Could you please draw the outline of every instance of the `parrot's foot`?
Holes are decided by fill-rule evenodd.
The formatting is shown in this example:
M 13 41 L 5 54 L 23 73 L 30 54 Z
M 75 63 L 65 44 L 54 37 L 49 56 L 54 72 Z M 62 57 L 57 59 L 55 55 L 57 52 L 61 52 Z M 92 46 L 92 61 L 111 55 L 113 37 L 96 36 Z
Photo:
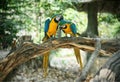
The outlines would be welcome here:
M 72 38 L 70 37 L 64 37 L 63 40 L 68 41 L 72 40 Z
M 57 39 L 54 37 L 52 37 L 48 40 L 51 41 Z

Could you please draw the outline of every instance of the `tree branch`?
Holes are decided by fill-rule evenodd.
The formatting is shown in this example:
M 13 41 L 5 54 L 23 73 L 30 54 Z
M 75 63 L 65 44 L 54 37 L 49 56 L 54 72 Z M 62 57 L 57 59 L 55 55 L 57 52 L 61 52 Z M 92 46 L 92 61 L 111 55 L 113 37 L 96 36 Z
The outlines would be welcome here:
M 94 47 L 96 40 L 95 38 L 86 38 L 78 37 L 74 37 L 72 38 L 62 38 L 51 40 L 48 41 L 39 45 L 33 43 L 27 42 L 22 45 L 13 52 L 8 55 L 7 57 L 2 60 L 0 60 L 0 82 L 8 75 L 8 73 L 18 65 L 19 65 L 25 62 L 30 60 L 31 59 L 36 57 L 41 56 L 47 52 L 50 52 L 48 51 L 53 50 L 57 48 L 72 48 L 77 47 L 77 48 L 92 52 L 93 51 L 96 49 Z M 103 47 L 100 51 L 100 53 L 106 55 L 104 56 L 108 56 L 108 54 L 112 54 L 111 53 L 112 50 L 110 50 L 110 53 L 109 52 L 109 48 L 114 48 L 114 52 L 118 50 L 119 48 L 120 50 L 120 46 L 119 47 L 115 47 L 116 44 L 117 46 L 120 45 L 119 43 L 116 42 L 114 43 L 114 41 L 111 43 L 110 41 L 112 40 L 103 40 L 101 41 L 102 47 L 104 44 L 104 49 Z M 113 42 L 114 44 L 115 45 L 110 45 L 110 44 L 113 44 Z M 109 43 L 110 43 L 109 45 L 108 44 Z M 107 46 L 106 44 L 107 43 Z
M 86 80 L 87 76 L 88 73 L 93 64 L 95 60 L 99 54 L 99 52 L 101 48 L 101 46 L 100 39 L 97 39 L 96 46 L 96 47 L 89 60 L 85 67 L 83 69 L 80 75 L 81 76 L 77 78 L 76 81 L 77 82 L 84 82 L 82 81 Z

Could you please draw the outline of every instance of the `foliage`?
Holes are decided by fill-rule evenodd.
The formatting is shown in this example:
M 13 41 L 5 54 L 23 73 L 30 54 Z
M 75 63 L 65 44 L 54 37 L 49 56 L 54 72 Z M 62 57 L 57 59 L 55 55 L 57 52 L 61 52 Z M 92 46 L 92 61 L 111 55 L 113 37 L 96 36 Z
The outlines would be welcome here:
M 4 3 L 4 5 L 0 4 L 0 9 L 1 13 L 0 14 L 0 18 L 4 20 L 0 20 L 0 43 L 3 41 L 5 41 L 5 37 L 9 45 L 12 42 L 13 38 L 17 38 L 18 36 L 27 35 L 32 35 L 32 37 L 35 43 L 39 43 L 43 42 L 40 40 L 43 38 L 44 34 L 43 30 L 44 26 L 44 23 L 46 19 L 51 17 L 53 14 L 57 14 L 59 13 L 63 14 L 63 15 L 65 19 L 73 22 L 76 24 L 78 31 L 80 34 L 86 30 L 87 24 L 87 13 L 83 12 L 78 12 L 75 7 L 74 7 L 70 1 L 58 0 L 2 0 L 1 4 L 2 3 Z M 118 34 L 120 31 L 119 19 L 119 15 L 114 15 L 107 13 L 98 13 L 99 32 L 100 36 L 106 38 L 110 38 L 114 37 L 114 35 Z
M 116 36 L 120 31 L 120 25 L 118 20 L 115 15 L 113 15 L 109 13 L 99 13 L 98 17 L 99 27 L 98 25 L 99 29 L 99 33 L 101 37 L 106 38 L 114 38 L 114 36 Z
M 16 38 L 16 33 L 18 32 L 18 28 L 13 28 L 16 26 L 14 21 L 6 19 L 7 20 L 3 20 L 5 21 L 1 24 L 0 29 L 1 27 L 0 31 L 0 35 L 4 37 L 1 37 L 1 41 L 4 42 L 7 42 L 9 45 L 13 39 L 14 38 Z M 5 40 L 4 41 L 4 39 L 5 39 Z M 7 40 L 8 41 L 6 41 L 6 40 Z
M 35 6 L 37 2 L 35 1 L 37 0 L 30 0 L 32 1 L 26 0 L 16 0 L 18 1 L 14 0 L 3 0 L 2 3 L 4 3 L 4 6 L 0 4 L 0 9 L 1 13 L 0 14 L 0 18 L 4 20 L 0 20 L 0 43 L 2 43 L 3 45 L 4 41 L 7 45 L 11 45 L 13 38 L 17 38 L 17 32 L 18 34 L 19 30 L 23 30 L 23 29 L 29 32 L 31 30 L 35 27 L 36 27 L 36 23 L 35 25 L 36 19 L 35 20 L 36 14 L 37 9 L 35 12 L 36 7 Z M 34 1 L 34 5 L 33 3 Z M 23 32 L 22 34 L 24 34 Z M 33 13 L 34 12 L 36 13 Z
M 18 32 L 18 28 L 16 28 L 16 21 L 15 23 L 14 18 L 9 17 L 13 15 L 11 14 L 14 14 L 14 11 L 10 10 L 11 6 L 10 7 L 8 3 L 9 1 L 8 0 L 4 0 L 4 1 L 1 2 L 5 4 L 4 5 L 0 5 L 0 11 L 1 11 L 0 15 L 0 19 L 3 19 L 1 20 L 0 21 L 0 43 L 3 47 L 4 48 L 8 47 L 8 45 L 10 45 L 14 37 L 15 39 L 16 37 L 16 33 Z M 17 7 L 13 8 L 14 9 Z

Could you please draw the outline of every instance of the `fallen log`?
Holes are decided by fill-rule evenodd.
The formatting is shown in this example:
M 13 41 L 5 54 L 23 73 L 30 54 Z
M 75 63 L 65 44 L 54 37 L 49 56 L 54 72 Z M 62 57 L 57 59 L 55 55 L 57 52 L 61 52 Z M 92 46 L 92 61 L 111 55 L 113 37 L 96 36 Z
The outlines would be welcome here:
M 114 54 L 100 69 L 96 74 L 93 79 L 92 78 L 90 82 L 120 82 L 120 50 Z
M 27 42 L 22 45 L 14 51 L 7 56 L 7 57 L 0 61 L 0 82 L 4 80 L 4 79 L 12 69 L 14 69 L 16 66 L 21 64 L 25 62 L 30 60 L 31 59 L 36 57 L 41 56 L 47 52 L 50 52 L 48 51 L 53 50 L 57 48 L 73 48 L 75 47 L 86 51 L 90 51 L 91 52 L 95 50 L 94 46 L 96 41 L 96 39 L 94 38 L 86 38 L 78 37 L 74 37 L 72 38 L 63 38 L 55 39 L 51 40 L 51 39 L 44 43 L 38 45 L 33 43 Z M 120 49 L 120 45 L 120 44 L 113 40 L 112 41 L 110 40 L 101 40 L 101 45 L 104 46 L 100 51 L 100 53 L 106 56 L 110 56 L 110 53 L 111 55 L 113 51 L 114 52 Z M 115 44 L 113 45 L 110 44 Z M 108 44 L 109 42 L 109 46 Z M 118 48 L 117 46 L 118 46 L 119 46 Z

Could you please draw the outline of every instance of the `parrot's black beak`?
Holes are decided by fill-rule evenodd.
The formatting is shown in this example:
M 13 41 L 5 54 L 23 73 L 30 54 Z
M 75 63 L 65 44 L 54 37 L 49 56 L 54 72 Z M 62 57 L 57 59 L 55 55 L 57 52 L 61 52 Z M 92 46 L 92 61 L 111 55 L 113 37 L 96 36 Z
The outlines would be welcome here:
M 60 16 L 60 20 L 63 20 L 64 19 L 62 15 Z
M 60 30 L 62 30 L 62 28 L 63 27 L 59 26 Z

